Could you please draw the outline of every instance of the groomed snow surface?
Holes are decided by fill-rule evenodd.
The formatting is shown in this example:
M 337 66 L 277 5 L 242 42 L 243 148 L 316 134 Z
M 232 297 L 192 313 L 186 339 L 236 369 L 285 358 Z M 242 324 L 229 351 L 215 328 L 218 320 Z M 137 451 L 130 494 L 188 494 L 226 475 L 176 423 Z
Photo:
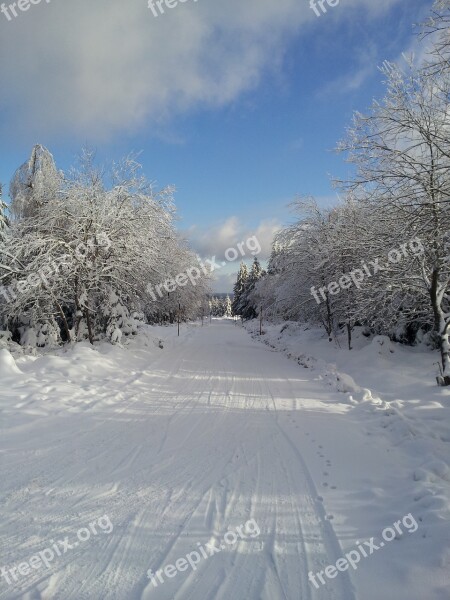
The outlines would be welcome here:
M 93 348 L 83 343 L 69 349 L 34 356 L 1 350 L 1 508 L 0 599 L 83 600 L 210 600 L 441 600 L 450 598 L 450 391 L 435 385 L 437 353 L 402 347 L 383 338 L 367 339 L 357 334 L 352 353 L 326 341 L 321 332 L 292 323 L 266 326 L 260 339 L 255 322 L 246 329 L 230 320 L 213 320 L 212 324 L 183 326 L 178 339 L 175 327 L 146 327 L 124 347 L 103 344 Z M 310 571 L 315 576 L 316 586 L 307 578 Z

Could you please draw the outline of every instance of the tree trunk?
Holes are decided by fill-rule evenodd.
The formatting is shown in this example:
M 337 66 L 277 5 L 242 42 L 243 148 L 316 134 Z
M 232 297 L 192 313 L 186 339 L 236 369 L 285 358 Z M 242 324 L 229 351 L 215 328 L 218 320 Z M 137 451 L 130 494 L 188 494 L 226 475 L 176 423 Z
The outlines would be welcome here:
M 92 346 L 94 345 L 94 336 L 92 335 L 91 316 L 89 313 L 89 306 L 86 306 L 86 308 L 84 312 L 85 318 L 86 316 L 86 321 L 88 328 L 88 330 L 89 340 Z
M 328 294 L 326 294 L 326 299 L 327 319 L 326 330 L 328 335 L 329 341 L 330 342 L 332 342 L 333 322 L 331 308 Z
M 441 353 L 442 371 L 442 375 L 437 378 L 438 384 L 442 386 L 450 386 L 450 320 L 446 322 L 446 318 L 442 307 L 442 303 L 444 295 L 444 290 L 440 289 L 439 278 L 439 272 L 436 268 L 432 274 L 430 291 L 430 295 L 434 317 L 434 329 L 438 336 L 440 353 Z
M 72 341 L 70 331 L 66 317 L 59 303 L 55 299 L 55 304 L 61 317 L 67 337 L 67 339 L 69 343 Z
M 443 386 L 450 386 L 450 320 L 445 325 L 444 318 L 442 318 L 443 324 L 442 329 L 440 335 L 440 347 L 442 363 L 443 373 L 442 377 L 437 380 Z

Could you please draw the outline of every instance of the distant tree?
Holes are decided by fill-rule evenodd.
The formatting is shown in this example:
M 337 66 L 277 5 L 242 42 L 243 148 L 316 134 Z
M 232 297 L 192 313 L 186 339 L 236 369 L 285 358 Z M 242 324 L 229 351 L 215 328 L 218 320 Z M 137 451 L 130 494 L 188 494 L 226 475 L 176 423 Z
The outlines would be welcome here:
M 228 294 L 225 301 L 225 316 L 229 318 L 232 317 L 233 313 L 232 307 L 232 303 L 230 298 Z
M 232 305 L 233 314 L 237 316 L 241 316 L 243 307 L 243 303 L 245 298 L 245 293 L 247 281 L 249 276 L 248 271 L 246 264 L 242 262 L 238 273 L 236 282 L 234 286 L 234 297 Z
M 225 305 L 223 300 L 217 297 L 212 297 L 209 302 L 210 312 L 211 316 L 219 318 L 225 316 Z
M 264 275 L 264 271 L 261 266 L 257 257 L 255 256 L 250 273 L 246 281 L 244 291 L 241 300 L 241 315 L 244 320 L 248 320 L 256 318 L 258 314 L 258 309 L 256 300 L 253 294 L 255 287 L 258 282 Z

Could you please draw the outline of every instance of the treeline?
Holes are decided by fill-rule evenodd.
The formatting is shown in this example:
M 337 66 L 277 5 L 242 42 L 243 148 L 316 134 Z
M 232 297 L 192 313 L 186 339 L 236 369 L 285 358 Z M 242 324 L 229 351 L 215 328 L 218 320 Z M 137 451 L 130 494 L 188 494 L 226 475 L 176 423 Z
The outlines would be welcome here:
M 7 207 L 0 197 L 0 325 L 4 336 L 26 346 L 45 346 L 88 339 L 91 343 L 103 337 L 118 343 L 123 335 L 134 334 L 140 322 L 156 323 L 173 322 L 181 311 L 182 320 L 197 317 L 208 304 L 209 280 L 202 272 L 194 285 L 175 286 L 173 278 L 198 264 L 196 255 L 176 231 L 172 187 L 156 192 L 143 176 L 139 165 L 130 157 L 115 165 L 107 172 L 96 167 L 90 152 L 83 152 L 79 166 L 65 174 L 56 168 L 52 155 L 44 147 L 37 145 L 29 160 L 16 171 L 10 186 L 11 204 Z M 158 285 L 170 290 L 157 297 L 153 290 Z
M 276 236 L 267 272 L 256 285 L 251 297 L 252 306 L 262 306 L 266 312 L 288 319 L 296 319 L 322 325 L 330 338 L 346 328 L 350 348 L 352 330 L 357 325 L 365 326 L 369 331 L 385 334 L 406 343 L 424 340 L 441 351 L 438 380 L 441 385 L 450 385 L 450 145 L 449 127 L 450 101 L 450 0 L 443 0 L 436 3 L 436 12 L 425 28 L 431 46 L 424 62 L 417 66 L 410 60 L 403 69 L 387 62 L 382 67 L 386 88 L 385 98 L 374 103 L 367 114 L 356 113 L 345 138 L 337 148 L 354 167 L 354 175 L 349 180 L 335 182 L 342 195 L 341 203 L 331 208 L 320 208 L 312 198 L 301 198 L 294 203 L 298 218 L 295 223 Z
M 247 320 L 255 318 L 258 314 L 260 309 L 255 293 L 256 283 L 265 275 L 265 271 L 263 270 L 257 257 L 255 255 L 250 272 L 244 262 L 241 263 L 234 289 L 234 299 L 232 305 L 232 312 L 234 316 L 240 316 L 242 320 Z
M 212 317 L 222 318 L 223 317 L 232 317 L 232 303 L 228 294 L 225 298 L 215 297 L 217 296 L 212 296 L 209 301 L 209 310 Z

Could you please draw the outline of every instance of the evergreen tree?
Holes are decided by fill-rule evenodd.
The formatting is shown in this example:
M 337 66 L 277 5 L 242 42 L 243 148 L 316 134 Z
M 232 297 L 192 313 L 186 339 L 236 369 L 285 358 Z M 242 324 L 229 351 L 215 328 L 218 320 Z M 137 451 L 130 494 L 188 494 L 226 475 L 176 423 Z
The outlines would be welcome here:
M 258 259 L 255 255 L 250 276 L 250 280 L 254 281 L 255 282 L 257 281 L 263 276 L 264 272 L 263 268 L 262 268 Z
M 244 292 L 241 299 L 241 307 L 242 305 L 241 314 L 242 318 L 246 320 L 256 318 L 258 314 L 255 300 L 252 294 L 258 281 L 261 279 L 265 272 L 263 270 L 257 257 L 255 256 L 251 271 L 245 285 Z
M 242 262 L 238 273 L 237 280 L 234 287 L 234 299 L 232 305 L 232 310 L 234 315 L 240 316 L 242 311 L 242 300 L 243 302 L 247 281 L 249 276 L 247 266 Z
M 225 301 L 225 316 L 229 318 L 232 317 L 233 314 L 232 303 L 230 298 L 228 294 Z
M 220 318 L 224 317 L 226 314 L 226 301 L 218 297 L 214 296 L 209 300 L 209 305 L 210 313 L 213 317 Z

